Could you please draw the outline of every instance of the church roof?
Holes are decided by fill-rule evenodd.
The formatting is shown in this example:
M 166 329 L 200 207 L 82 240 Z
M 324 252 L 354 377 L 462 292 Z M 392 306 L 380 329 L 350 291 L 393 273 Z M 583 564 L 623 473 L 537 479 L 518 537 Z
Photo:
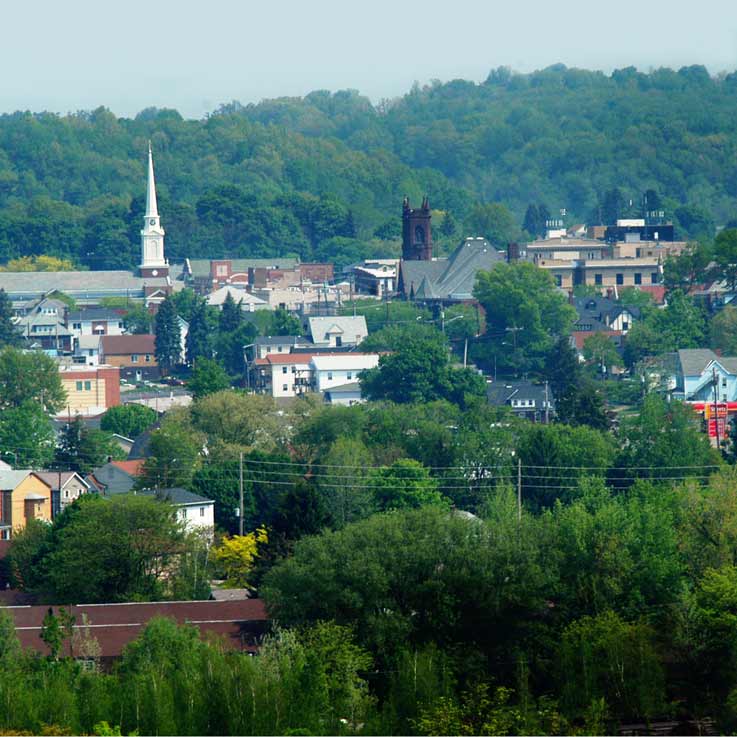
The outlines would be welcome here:
M 477 271 L 490 269 L 497 263 L 504 260 L 503 253 L 494 248 L 485 238 L 465 238 L 449 258 L 429 261 L 416 260 L 403 260 L 400 265 L 403 293 L 408 296 L 412 288 L 416 299 L 468 300 L 472 298 Z

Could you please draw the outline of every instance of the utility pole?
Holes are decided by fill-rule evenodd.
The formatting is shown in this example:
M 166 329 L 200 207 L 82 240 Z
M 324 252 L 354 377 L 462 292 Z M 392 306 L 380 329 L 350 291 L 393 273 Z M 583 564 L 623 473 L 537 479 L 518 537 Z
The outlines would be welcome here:
M 241 451 L 239 455 L 239 533 L 242 537 L 244 533 L 244 496 L 243 473 L 243 452 Z
M 521 522 L 522 514 L 522 470 L 521 457 L 518 457 L 517 482 L 517 496 L 518 518 L 518 522 L 522 523 Z

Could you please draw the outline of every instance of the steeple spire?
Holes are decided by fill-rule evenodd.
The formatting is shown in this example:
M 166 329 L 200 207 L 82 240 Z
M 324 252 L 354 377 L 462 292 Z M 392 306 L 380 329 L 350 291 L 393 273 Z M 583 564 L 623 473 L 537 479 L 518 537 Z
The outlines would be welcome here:
M 148 176 L 147 185 L 146 208 L 145 218 L 153 217 L 158 218 L 158 214 L 153 163 L 151 143 L 149 139 L 148 152 Z

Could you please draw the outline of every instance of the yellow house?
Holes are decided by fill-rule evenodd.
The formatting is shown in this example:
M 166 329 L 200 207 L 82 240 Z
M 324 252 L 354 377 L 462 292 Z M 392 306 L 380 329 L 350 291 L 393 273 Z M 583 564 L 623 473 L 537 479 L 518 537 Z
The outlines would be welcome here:
M 0 539 L 10 539 L 13 533 L 24 528 L 29 520 L 37 519 L 51 522 L 51 486 L 35 473 L 29 470 L 0 470 Z

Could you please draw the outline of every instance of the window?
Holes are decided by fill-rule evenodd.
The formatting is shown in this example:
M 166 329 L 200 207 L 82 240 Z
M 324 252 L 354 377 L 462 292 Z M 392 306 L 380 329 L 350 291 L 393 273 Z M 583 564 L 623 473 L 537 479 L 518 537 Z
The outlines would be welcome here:
M 557 287 L 561 287 L 562 285 L 562 276 L 560 275 L 555 275 L 555 282 Z
M 76 329 L 81 330 L 82 328 L 82 323 L 80 322 L 77 322 L 73 323 L 73 329 Z
M 288 391 L 288 386 L 287 384 L 283 384 L 282 386 L 282 390 L 285 392 Z
M 137 363 L 139 358 L 138 354 L 132 354 L 131 357 L 131 362 L 133 363 Z
M 602 273 L 598 273 L 594 275 L 594 281 L 595 285 L 599 286 L 602 285 Z
M 145 354 L 145 362 L 151 362 L 151 355 L 149 354 Z
M 121 321 L 122 322 L 118 322 L 118 328 L 121 329 L 124 327 L 124 323 Z
M 283 374 L 287 374 L 288 372 L 288 368 L 287 366 L 283 366 L 282 370 Z
M 340 336 L 336 336 L 335 343 L 336 347 L 341 347 L 342 345 L 342 337 Z
M 280 345 L 278 345 L 277 348 L 277 352 L 283 352 L 283 347 Z
M 218 264 L 216 267 L 216 272 L 217 276 L 227 276 L 228 272 L 228 268 L 227 265 L 222 264 Z
M 351 380 L 352 378 L 352 372 L 347 372 L 347 380 Z
M 628 321 L 623 321 L 622 324 L 622 329 L 623 331 L 627 331 L 629 329 L 629 325 Z
M 658 274 L 657 272 L 653 272 L 652 274 L 651 272 L 651 284 L 657 284 L 658 282 Z
M 634 275 L 634 284 L 637 285 L 641 285 L 642 283 L 642 274 L 638 272 L 637 271 Z
M 419 225 L 415 227 L 414 234 L 414 242 L 418 244 L 424 244 L 425 240 L 425 234 L 424 230 L 422 226 Z
M 617 273 L 616 276 L 616 284 L 619 285 L 623 285 L 624 283 L 624 275 L 621 273 Z
M 725 387 L 727 386 L 727 382 L 726 377 L 722 377 L 722 386 Z
M 329 381 L 332 381 L 333 377 L 333 376 L 332 372 L 328 372 L 328 376 L 327 377 Z
M 200 507 L 200 517 L 204 517 L 205 515 L 205 507 Z
M 81 381 L 77 381 L 76 384 L 76 390 L 78 391 L 82 391 L 83 387 L 83 382 Z
M 84 384 L 84 388 L 86 391 L 90 391 L 92 387 L 91 386 L 91 381 L 85 381 Z

